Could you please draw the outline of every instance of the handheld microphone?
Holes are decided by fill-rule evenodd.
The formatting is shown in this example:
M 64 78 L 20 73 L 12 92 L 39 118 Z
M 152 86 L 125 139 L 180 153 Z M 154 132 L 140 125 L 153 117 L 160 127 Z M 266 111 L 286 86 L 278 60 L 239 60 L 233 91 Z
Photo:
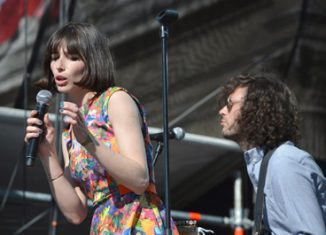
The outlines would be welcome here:
M 52 94 L 50 91 L 46 90 L 40 90 L 37 95 L 36 98 L 37 103 L 36 108 L 37 112 L 38 112 L 36 117 L 41 120 L 42 120 L 42 124 L 43 122 L 44 116 L 47 112 L 50 100 L 52 98 Z M 29 167 L 31 167 L 34 165 L 34 161 L 36 156 L 39 142 L 39 141 L 41 137 L 40 135 L 39 137 L 30 139 L 27 148 L 27 152 L 25 161 L 25 165 Z M 43 128 L 43 124 L 39 127 Z
M 180 127 L 176 127 L 174 128 L 169 130 L 168 137 L 169 139 L 173 139 L 180 140 L 184 139 L 185 133 L 185 131 Z M 159 132 L 159 133 L 150 134 L 150 138 L 151 140 L 160 142 L 163 141 L 163 132 Z

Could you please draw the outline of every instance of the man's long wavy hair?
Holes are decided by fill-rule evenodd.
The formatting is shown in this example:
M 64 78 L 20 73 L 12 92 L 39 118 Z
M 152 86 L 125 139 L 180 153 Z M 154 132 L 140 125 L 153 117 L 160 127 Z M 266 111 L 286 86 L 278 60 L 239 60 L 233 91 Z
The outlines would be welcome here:
M 299 124 L 297 104 L 296 99 L 294 95 L 285 83 L 278 79 L 272 74 L 265 74 L 260 76 L 249 76 L 241 75 L 231 78 L 224 87 L 222 95 L 224 102 L 231 93 L 238 87 L 246 87 L 248 89 L 244 104 L 241 110 L 241 114 L 238 120 L 240 135 L 241 140 L 245 140 L 249 146 L 262 147 L 269 149 L 275 148 L 285 141 L 291 141 L 297 144 L 299 137 Z

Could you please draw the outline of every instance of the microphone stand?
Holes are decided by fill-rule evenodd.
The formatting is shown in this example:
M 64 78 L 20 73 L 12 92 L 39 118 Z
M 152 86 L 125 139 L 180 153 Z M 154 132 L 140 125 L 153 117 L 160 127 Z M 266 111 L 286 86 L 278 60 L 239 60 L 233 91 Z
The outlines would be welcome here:
M 174 10 L 168 9 L 162 11 L 158 14 L 156 18 L 161 25 L 160 30 L 160 34 L 162 49 L 162 72 L 163 104 L 162 102 L 163 108 L 163 139 L 164 147 L 163 145 L 164 155 L 164 180 L 165 202 L 165 208 L 166 212 L 165 217 L 166 222 L 165 225 L 165 234 L 170 235 L 171 233 L 171 223 L 169 191 L 169 140 L 168 135 L 169 131 L 168 120 L 168 75 L 167 52 L 167 48 L 168 28 L 169 24 L 178 19 L 178 13 Z
M 56 97 L 56 105 L 55 110 L 56 118 L 55 122 L 56 140 L 57 151 L 60 163 L 63 165 L 62 161 L 63 161 L 61 136 L 60 134 L 62 130 L 62 124 L 60 119 L 59 108 L 60 102 L 64 100 L 64 95 L 59 93 L 58 93 Z M 75 4 L 75 0 L 73 0 L 68 3 L 68 1 L 66 0 L 60 0 L 59 3 L 59 22 L 60 28 L 71 20 L 72 16 L 73 9 Z M 51 203 L 50 218 L 48 233 L 48 235 L 56 235 L 57 233 L 58 221 L 58 207 L 52 195 Z M 68 15 L 68 11 L 69 9 L 69 13 Z
M 155 153 L 153 159 L 153 164 L 155 167 L 157 159 L 158 157 L 161 153 L 163 149 L 162 150 L 163 144 L 161 141 L 157 141 L 159 142 L 157 143 Z

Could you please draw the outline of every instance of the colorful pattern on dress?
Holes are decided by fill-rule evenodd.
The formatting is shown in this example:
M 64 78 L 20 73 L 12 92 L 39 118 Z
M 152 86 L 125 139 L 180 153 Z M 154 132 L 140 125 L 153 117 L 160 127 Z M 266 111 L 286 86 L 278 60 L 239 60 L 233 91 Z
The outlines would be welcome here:
M 128 189 L 111 178 L 106 171 L 94 157 L 90 155 L 84 147 L 78 143 L 74 136 L 71 128 L 63 132 L 63 136 L 65 140 L 70 157 L 70 169 L 72 178 L 90 200 L 92 200 L 95 208 L 90 231 L 90 235 L 127 234 L 164 234 L 164 227 L 163 223 L 165 215 L 165 211 L 163 203 L 157 195 L 155 187 L 152 154 L 152 150 L 146 122 L 146 116 L 143 108 L 137 99 L 121 87 L 112 87 L 97 97 L 87 104 L 83 106 L 82 111 L 87 126 L 90 132 L 115 152 L 119 152 L 113 128 L 110 122 L 107 110 L 109 100 L 114 92 L 121 91 L 127 92 L 134 100 L 138 106 L 143 120 L 143 125 L 142 130 L 145 142 L 148 166 L 150 177 L 150 185 L 144 194 L 140 196 L 132 192 Z M 171 223 L 173 234 L 179 234 L 172 220 Z

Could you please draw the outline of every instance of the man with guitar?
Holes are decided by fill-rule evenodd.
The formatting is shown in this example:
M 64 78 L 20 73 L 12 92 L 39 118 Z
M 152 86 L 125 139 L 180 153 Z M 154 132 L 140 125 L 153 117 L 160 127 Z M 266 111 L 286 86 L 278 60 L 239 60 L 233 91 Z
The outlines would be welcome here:
M 292 234 L 301 235 L 305 234 L 318 235 L 326 235 L 326 179 L 311 155 L 297 146 L 299 134 L 298 113 L 295 97 L 286 85 L 272 74 L 266 74 L 257 76 L 236 76 L 230 79 L 226 84 L 219 100 L 221 105 L 219 112 L 223 136 L 237 142 L 243 151 L 249 177 L 256 192 L 260 178 L 259 175 L 264 157 L 269 153 L 271 157 L 268 163 L 266 177 L 262 195 L 262 216 L 256 219 L 256 234 L 288 235 Z M 263 228 L 257 230 L 258 225 Z

